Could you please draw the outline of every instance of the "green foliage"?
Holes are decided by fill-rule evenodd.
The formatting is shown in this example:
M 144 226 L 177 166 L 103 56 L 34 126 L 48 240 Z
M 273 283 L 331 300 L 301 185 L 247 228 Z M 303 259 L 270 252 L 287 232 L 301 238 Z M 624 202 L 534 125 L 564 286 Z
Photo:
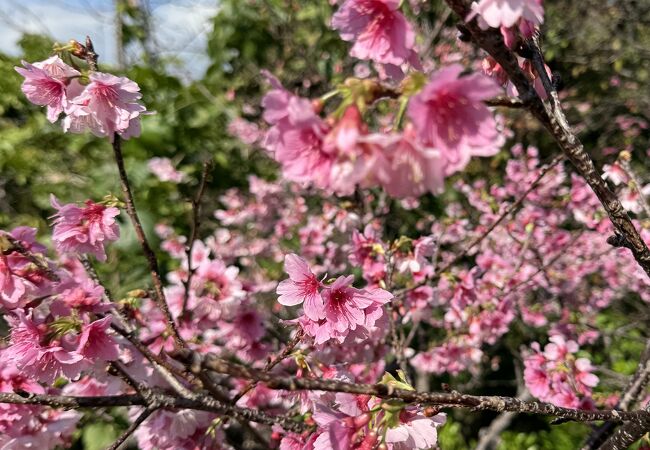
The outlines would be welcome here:
M 95 423 L 90 423 L 83 428 L 81 439 L 84 450 L 100 450 L 104 449 L 113 443 L 120 434 L 121 430 L 116 424 L 110 423 L 97 422 Z

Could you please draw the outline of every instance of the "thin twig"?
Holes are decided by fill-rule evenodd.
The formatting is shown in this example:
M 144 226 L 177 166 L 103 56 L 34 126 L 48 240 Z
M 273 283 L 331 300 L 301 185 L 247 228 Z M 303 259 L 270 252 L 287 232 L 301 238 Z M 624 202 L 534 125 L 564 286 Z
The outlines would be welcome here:
M 0 238 L 8 241 L 9 245 L 5 249 L 3 245 L 0 249 L 2 255 L 7 255 L 13 252 L 16 252 L 20 254 L 42 271 L 49 280 L 54 281 L 60 281 L 59 277 L 54 270 L 49 267 L 45 261 L 43 256 L 33 253 L 23 246 L 21 242 L 7 233 L 0 233 Z
M 619 160 L 621 166 L 630 178 L 634 186 L 632 188 L 636 191 L 639 198 L 638 202 L 641 207 L 648 218 L 650 218 L 650 199 L 647 198 L 642 189 L 642 185 L 641 181 L 632 167 L 630 160 L 631 155 L 627 152 L 622 152 L 618 160 Z
M 514 203 L 510 204 L 502 214 L 480 235 L 475 238 L 466 246 L 450 261 L 443 266 L 435 269 L 434 276 L 423 281 L 413 286 L 397 291 L 394 296 L 398 297 L 420 287 L 434 280 L 452 267 L 465 257 L 470 251 L 488 237 L 506 218 L 520 207 L 530 193 L 538 187 L 545 175 L 564 159 L 563 155 L 558 155 L 551 161 L 540 169 L 540 172 L 524 193 L 517 198 Z M 561 255 L 562 254 L 558 254 L 558 259 Z M 535 275 L 541 271 L 540 269 Z
M 263 369 L 264 372 L 269 372 L 276 366 L 290 355 L 298 344 L 299 344 L 304 336 L 304 331 L 301 329 L 297 331 L 295 336 L 277 356 L 270 358 Z M 235 404 L 245 395 L 249 392 L 257 385 L 257 381 L 253 381 L 249 383 L 233 398 L 232 403 Z
M 124 164 L 124 160 L 121 147 L 121 138 L 116 132 L 113 136 L 112 145 L 115 159 L 118 169 L 121 187 L 124 194 L 127 212 L 135 229 L 137 238 L 144 253 L 150 270 L 156 294 L 155 301 L 165 316 L 168 330 L 173 337 L 177 346 L 182 348 L 186 345 L 179 334 L 175 323 L 168 307 L 165 296 L 161 277 L 156 256 L 149 244 L 138 216 L 127 173 Z M 83 55 L 89 67 L 90 71 L 98 71 L 98 59 L 99 55 L 94 51 L 94 46 L 90 37 L 87 35 L 85 45 L 83 48 Z
M 564 155 L 558 155 L 549 163 L 542 167 L 538 175 L 528 188 L 514 203 L 510 204 L 502 214 L 480 235 L 473 240 L 459 253 L 450 261 L 437 271 L 443 273 L 448 270 L 454 265 L 464 258 L 470 251 L 490 235 L 492 231 L 502 223 L 511 213 L 519 208 L 531 192 L 537 188 L 547 173 L 563 160 Z
M 484 102 L 487 106 L 498 107 L 505 107 L 517 109 L 525 108 L 525 104 L 520 99 L 505 96 L 501 96 L 486 100 Z
M 115 133 L 112 145 L 115 159 L 118 169 L 121 187 L 125 198 L 126 209 L 128 214 L 135 229 L 136 235 L 147 261 L 154 287 L 156 303 L 163 313 L 166 319 L 168 330 L 173 337 L 177 346 L 181 348 L 186 345 L 180 336 L 174 320 L 169 310 L 166 299 L 157 259 L 150 245 L 142 227 L 135 205 L 129 181 L 124 164 L 124 160 L 121 148 L 121 137 Z
M 105 450 L 118 450 L 125 442 L 136 430 L 155 410 L 150 409 L 146 408 L 113 443 Z
M 192 264 L 192 254 L 195 241 L 197 237 L 200 225 L 201 213 L 201 201 L 204 194 L 207 183 L 207 179 L 212 166 L 211 161 L 207 161 L 203 164 L 203 168 L 199 185 L 198 190 L 195 196 L 192 200 L 192 216 L 190 236 L 186 251 L 186 257 L 188 265 L 188 272 L 186 280 L 183 282 L 184 286 L 184 295 L 181 316 L 185 315 L 191 287 L 191 283 L 195 270 Z

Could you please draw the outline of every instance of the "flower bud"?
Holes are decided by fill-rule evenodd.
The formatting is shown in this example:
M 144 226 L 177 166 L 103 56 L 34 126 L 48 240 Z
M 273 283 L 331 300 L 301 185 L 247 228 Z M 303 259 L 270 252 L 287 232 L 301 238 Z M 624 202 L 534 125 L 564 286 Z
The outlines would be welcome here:
M 82 44 L 77 41 L 73 39 L 71 39 L 68 43 L 68 45 L 70 49 L 70 53 L 75 56 L 81 59 L 85 59 L 87 55 L 87 49 Z

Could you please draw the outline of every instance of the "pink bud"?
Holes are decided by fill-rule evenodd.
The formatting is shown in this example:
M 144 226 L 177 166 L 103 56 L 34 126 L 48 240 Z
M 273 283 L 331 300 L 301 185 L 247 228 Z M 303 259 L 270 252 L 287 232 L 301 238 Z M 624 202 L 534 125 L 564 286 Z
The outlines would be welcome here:
M 372 417 L 370 413 L 365 413 L 358 416 L 353 419 L 354 426 L 357 428 L 360 428 L 368 424 Z

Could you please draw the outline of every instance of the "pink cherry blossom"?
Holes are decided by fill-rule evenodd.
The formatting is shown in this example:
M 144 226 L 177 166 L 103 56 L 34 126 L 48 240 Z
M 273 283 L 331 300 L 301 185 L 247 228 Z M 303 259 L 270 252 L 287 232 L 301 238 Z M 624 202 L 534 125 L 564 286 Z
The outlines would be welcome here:
M 327 184 L 325 187 L 340 195 L 351 195 L 357 187 L 367 187 L 375 183 L 375 169 L 385 165 L 384 156 L 378 147 L 363 137 L 367 135 L 367 127 L 363 121 L 359 110 L 355 105 L 347 107 L 340 119 L 324 138 L 323 149 L 326 153 L 332 156 L 332 162 Z
M 85 206 L 81 207 L 75 204 L 69 204 L 61 205 L 53 194 L 50 199 L 52 206 L 59 211 L 54 216 L 54 227 L 52 237 L 57 249 L 61 252 L 86 253 L 93 254 L 100 261 L 106 261 L 105 244 L 111 241 L 116 241 L 119 237 L 119 226 L 114 218 L 120 214 L 119 209 L 110 207 L 87 200 Z
M 379 288 L 368 290 L 362 290 L 352 287 L 353 276 L 341 276 L 323 290 L 322 294 L 324 302 L 325 319 L 328 326 L 328 331 L 334 331 L 340 336 L 345 333 L 355 329 L 359 326 L 364 327 L 367 321 L 367 313 L 371 311 L 370 307 L 379 305 L 380 306 L 390 301 L 393 295 L 384 290 Z
M 18 310 L 15 318 L 11 319 L 11 333 L 10 344 L 2 354 L 3 361 L 13 364 L 27 375 L 37 380 L 47 383 L 52 383 L 56 378 L 63 376 L 69 379 L 76 378 L 85 366 L 82 355 L 76 352 L 75 343 L 68 339 L 54 339 L 49 337 L 50 331 L 46 323 L 40 323 Z
M 504 27 L 512 27 L 521 19 L 526 20 L 536 25 L 543 23 L 544 17 L 544 10 L 542 6 L 542 0 L 481 0 L 473 5 L 474 12 L 480 14 L 481 18 L 491 27 L 495 28 Z
M 71 100 L 65 111 L 67 115 L 64 121 L 64 130 L 79 134 L 87 129 L 97 136 L 108 136 L 112 140 L 115 132 L 126 139 L 140 135 L 140 117 L 147 109 L 138 101 L 141 97 L 139 85 L 125 77 L 119 77 L 109 74 L 98 72 L 92 72 L 89 76 L 90 82 L 81 94 Z
M 82 75 L 78 71 L 67 65 L 56 55 L 44 61 L 32 64 L 22 61 L 24 68 L 15 67 L 15 70 L 25 78 L 21 88 L 28 100 L 36 105 L 47 106 L 47 119 L 54 124 L 70 99 L 80 91 L 78 82 L 71 79 Z
M 23 307 L 35 298 L 52 294 L 56 286 L 42 268 L 37 267 L 26 257 L 19 252 L 15 251 L 7 254 L 0 252 L 0 307 L 10 310 Z M 17 227 L 8 234 L 16 240 L 27 250 L 41 258 L 45 265 L 54 269 L 53 263 L 46 258 L 46 248 L 35 241 L 36 229 L 27 227 Z M 0 235 L 7 234 L 0 230 Z
M 286 306 L 294 306 L 302 303 L 305 315 L 310 319 L 316 321 L 325 317 L 323 300 L 319 292 L 320 283 L 305 260 L 294 254 L 287 254 L 285 258 L 284 268 L 286 273 L 289 275 L 289 279 L 280 282 L 277 288 L 278 298 L 279 303 Z
M 111 325 L 112 317 L 108 316 L 88 324 L 83 324 L 77 345 L 76 352 L 88 360 L 95 361 L 111 361 L 117 359 L 118 355 L 118 351 L 116 342 L 107 332 Z
M 314 111 L 311 104 L 308 100 L 294 96 L 280 88 L 275 88 L 264 97 L 263 104 L 265 108 L 264 116 L 265 120 L 273 125 L 267 133 L 264 143 L 265 148 L 270 151 L 282 167 L 282 171 L 285 178 L 292 181 L 304 183 L 311 183 L 321 188 L 328 188 L 333 156 L 324 150 L 324 139 L 330 128 Z
M 438 439 L 437 428 L 443 425 L 446 421 L 446 414 L 438 414 L 432 417 L 426 417 L 414 408 L 403 409 L 399 414 L 399 425 L 386 431 L 386 442 L 391 450 L 426 449 L 436 447 Z
M 169 158 L 154 157 L 147 162 L 147 166 L 152 173 L 161 181 L 169 181 L 175 183 L 179 183 L 183 181 L 185 177 L 183 173 L 177 170 Z
M 415 132 L 411 126 L 407 126 L 402 134 L 373 134 L 366 137 L 363 141 L 379 146 L 384 157 L 372 168 L 379 182 L 390 196 L 399 198 L 410 197 L 417 197 L 427 192 L 436 193 L 442 193 L 444 186 L 444 177 L 446 162 L 439 151 L 421 144 L 415 138 Z
M 531 351 L 526 354 L 524 360 L 524 380 L 532 395 L 543 401 L 547 401 L 559 406 L 573 408 L 584 407 L 584 405 L 591 401 L 592 389 L 598 384 L 599 380 L 597 376 L 593 374 L 594 368 L 588 359 L 574 357 L 579 349 L 578 344 L 559 335 L 555 335 L 550 338 L 551 342 L 541 351 L 539 344 L 535 342 L 531 346 Z
M 444 174 L 449 175 L 463 169 L 467 164 L 472 156 L 490 156 L 496 154 L 502 145 L 503 141 L 492 113 L 482 102 L 500 93 L 501 89 L 488 77 L 482 74 L 460 76 L 463 70 L 462 66 L 456 64 L 444 68 L 434 73 L 429 82 L 420 93 L 411 98 L 407 114 L 414 124 L 419 139 L 426 145 L 431 146 L 439 151 L 445 167 Z
M 384 64 L 400 65 L 408 61 L 411 57 L 415 41 L 415 34 L 412 27 L 399 10 L 399 0 L 346 0 L 332 18 L 332 27 L 338 30 L 343 40 L 355 43 L 350 52 L 351 56 L 365 60 L 369 59 Z
M 195 450 L 199 448 L 208 448 L 219 450 L 226 447 L 220 444 L 226 441 L 221 428 L 215 429 L 213 433 L 208 432 L 211 423 L 215 416 L 207 412 L 190 410 L 167 411 L 159 410 L 154 413 L 133 433 L 137 439 L 139 448 L 143 450 Z M 133 420 L 139 411 L 134 411 Z
M 263 135 L 257 124 L 248 121 L 242 118 L 237 117 L 228 124 L 228 133 L 242 141 L 245 144 L 252 145 L 260 141 Z
M 95 284 L 91 279 L 85 279 L 78 283 L 75 282 L 74 286 L 62 291 L 59 297 L 65 306 L 71 310 L 73 309 L 79 311 L 99 313 L 103 313 L 112 309 L 113 305 L 107 303 L 103 303 L 103 299 L 105 294 L 105 290 L 102 286 Z

